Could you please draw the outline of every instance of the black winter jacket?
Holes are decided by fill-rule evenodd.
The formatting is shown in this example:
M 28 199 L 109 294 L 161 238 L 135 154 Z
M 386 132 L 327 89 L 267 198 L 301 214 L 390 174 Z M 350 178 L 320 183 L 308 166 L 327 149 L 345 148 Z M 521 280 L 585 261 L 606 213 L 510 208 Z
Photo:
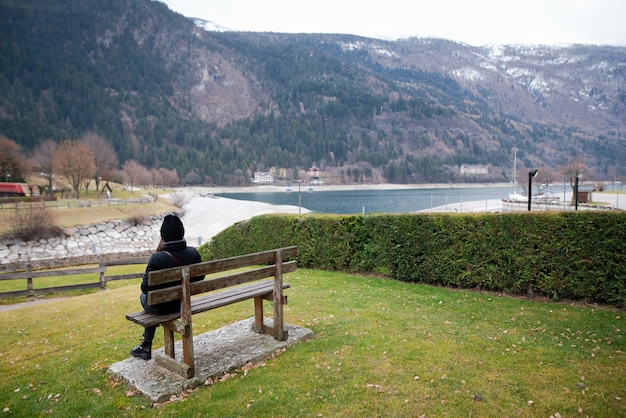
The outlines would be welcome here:
M 188 247 L 185 240 L 167 242 L 163 243 L 162 250 L 152 254 L 148 262 L 143 278 L 141 289 L 142 293 L 147 294 L 148 290 L 152 290 L 169 287 L 168 285 L 148 286 L 148 272 L 202 262 L 201 258 L 195 247 Z M 180 309 L 180 301 L 173 301 L 151 306 L 154 308 L 163 311 L 164 313 L 175 312 Z M 192 282 L 203 280 L 204 276 L 192 277 Z

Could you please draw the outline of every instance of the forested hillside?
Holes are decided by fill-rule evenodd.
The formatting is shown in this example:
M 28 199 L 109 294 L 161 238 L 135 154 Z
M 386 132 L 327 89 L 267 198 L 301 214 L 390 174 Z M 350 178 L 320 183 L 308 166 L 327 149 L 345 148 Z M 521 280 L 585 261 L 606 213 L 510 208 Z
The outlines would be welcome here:
M 443 40 L 410 39 L 390 42 L 343 35 L 302 35 L 218 32 L 208 32 L 156 1 L 144 0 L 21 0 L 0 0 L 0 134 L 18 143 L 26 155 L 45 139 L 75 139 L 92 130 L 110 142 L 122 163 L 133 158 L 147 167 L 176 169 L 183 184 L 246 185 L 253 172 L 274 170 L 288 177 L 315 165 L 333 182 L 477 182 L 510 180 L 513 150 L 518 149 L 519 168 L 543 168 L 546 173 L 571 160 L 582 160 L 599 179 L 626 176 L 626 48 L 593 46 L 476 48 Z M 489 167 L 489 174 L 460 174 L 461 164 L 481 164 Z

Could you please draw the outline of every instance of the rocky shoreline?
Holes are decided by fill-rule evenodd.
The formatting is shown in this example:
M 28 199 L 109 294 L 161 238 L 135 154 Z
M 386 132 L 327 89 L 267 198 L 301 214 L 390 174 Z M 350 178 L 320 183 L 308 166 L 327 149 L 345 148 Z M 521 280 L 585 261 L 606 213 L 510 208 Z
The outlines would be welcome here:
M 41 268 L 51 264 L 58 266 L 62 260 L 70 264 L 77 262 L 81 264 L 88 262 L 98 262 L 105 255 L 107 260 L 113 259 L 132 258 L 149 254 L 155 250 L 159 240 L 159 229 L 163 217 L 155 216 L 144 220 L 141 224 L 133 224 L 127 221 L 117 220 L 95 225 L 78 226 L 70 229 L 65 236 L 28 242 L 18 239 L 3 239 L 0 243 L 0 271 L 9 271 L 22 269 L 27 263 L 36 268 Z

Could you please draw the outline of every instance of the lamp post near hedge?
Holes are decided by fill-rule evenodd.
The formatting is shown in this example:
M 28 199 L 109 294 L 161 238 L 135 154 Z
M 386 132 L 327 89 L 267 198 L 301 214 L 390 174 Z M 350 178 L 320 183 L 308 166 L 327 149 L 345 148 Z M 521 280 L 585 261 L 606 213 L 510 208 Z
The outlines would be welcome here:
M 298 206 L 299 212 L 297 213 L 301 214 L 301 184 L 305 184 L 308 182 L 298 181 L 292 181 L 294 180 L 290 181 L 286 190 L 286 193 L 289 194 L 291 193 L 291 183 L 298 184 Z M 309 185 L 308 189 L 308 193 L 312 193 L 313 189 L 311 185 Z
M 531 209 L 532 191 L 532 178 L 536 176 L 538 172 L 538 170 L 533 170 L 528 173 L 529 182 L 528 193 L 528 211 L 532 210 Z
M 583 174 L 582 172 L 578 172 L 576 175 L 575 182 L 575 210 L 578 210 L 579 194 L 578 195 L 579 187 L 579 180 L 583 178 Z

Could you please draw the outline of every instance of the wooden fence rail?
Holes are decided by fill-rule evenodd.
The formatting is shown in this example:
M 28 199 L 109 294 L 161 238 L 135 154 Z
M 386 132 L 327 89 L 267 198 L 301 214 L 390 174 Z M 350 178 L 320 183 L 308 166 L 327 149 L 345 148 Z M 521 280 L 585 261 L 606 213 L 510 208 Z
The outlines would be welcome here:
M 43 200 L 29 202 L 21 201 L 16 201 L 13 199 L 0 200 L 0 211 L 10 210 L 15 211 L 46 208 L 52 209 L 73 208 L 80 208 L 102 206 L 124 205 L 133 204 L 145 204 L 154 202 L 158 199 L 158 195 L 149 192 L 149 196 L 145 196 L 125 199 L 113 198 L 92 199 L 72 200 L 53 200 L 49 201 Z
M 149 258 L 141 258 L 121 260 L 101 261 L 97 267 L 90 267 L 74 266 L 75 268 L 33 270 L 29 264 L 25 271 L 6 273 L 0 274 L 0 281 L 17 280 L 26 280 L 26 289 L 13 291 L 0 292 L 0 299 L 22 296 L 26 296 L 33 297 L 42 294 L 54 293 L 67 291 L 91 289 L 96 288 L 105 289 L 108 281 L 132 279 L 143 277 L 143 272 L 115 275 L 107 275 L 107 271 L 108 267 L 130 265 L 147 264 Z M 34 288 L 33 283 L 34 279 L 48 277 L 77 276 L 75 275 L 92 274 L 98 277 L 98 281 L 71 285 L 63 285 L 41 288 Z

